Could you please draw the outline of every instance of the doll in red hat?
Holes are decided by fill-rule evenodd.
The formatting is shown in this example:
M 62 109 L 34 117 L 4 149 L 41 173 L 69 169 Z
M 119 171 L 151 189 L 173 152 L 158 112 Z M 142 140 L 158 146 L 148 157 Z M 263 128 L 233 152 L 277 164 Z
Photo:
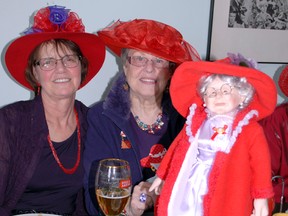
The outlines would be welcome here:
M 176 70 L 171 82 L 171 95 L 173 104 L 180 114 L 186 118 L 186 124 L 171 145 L 157 171 L 158 178 L 152 184 L 150 191 L 161 192 L 155 209 L 157 215 L 228 216 L 248 216 L 253 215 L 261 216 L 268 215 L 268 204 L 267 199 L 273 196 L 273 189 L 271 183 L 270 161 L 268 145 L 261 127 L 257 121 L 272 113 L 276 104 L 276 90 L 273 80 L 265 74 L 253 68 L 240 66 L 244 65 L 249 66 L 245 62 L 241 61 L 234 65 L 235 59 L 230 57 L 218 62 L 187 62 L 180 65 Z

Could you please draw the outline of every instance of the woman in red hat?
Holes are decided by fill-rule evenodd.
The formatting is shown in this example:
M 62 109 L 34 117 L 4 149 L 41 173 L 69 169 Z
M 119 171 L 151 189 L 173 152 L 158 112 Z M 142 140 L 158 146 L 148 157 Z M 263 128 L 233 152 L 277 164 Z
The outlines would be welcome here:
M 228 64 L 226 58 L 224 62 L 185 62 L 177 68 L 171 82 L 170 90 L 173 104 L 180 114 L 187 118 L 185 125 L 167 152 L 157 172 L 157 177 L 149 191 L 156 190 L 157 195 L 163 185 L 156 209 L 157 215 L 162 215 L 227 216 L 268 216 L 268 204 L 267 199 L 273 196 L 271 181 L 269 149 L 262 129 L 257 122 L 272 112 L 276 104 L 276 90 L 273 80 L 265 74 L 255 69 L 236 65 Z
M 100 69 L 105 57 L 105 46 L 97 36 L 93 34 L 85 33 L 85 28 L 77 14 L 62 6 L 51 6 L 40 9 L 35 15 L 33 26 L 25 32 L 24 36 L 19 37 L 10 44 L 5 54 L 5 62 L 8 70 L 13 78 L 23 86 L 35 92 L 35 98 L 28 101 L 20 101 L 1 108 L 0 113 L 0 171 L 1 175 L 0 182 L 0 216 L 38 213 L 58 215 L 82 215 L 86 213 L 76 210 L 76 199 L 81 197 L 81 193 L 84 172 L 82 164 L 83 159 L 82 155 L 87 127 L 86 116 L 88 109 L 85 105 L 75 99 L 76 91 L 88 83 Z
M 153 206 L 156 196 L 148 191 L 156 171 L 166 151 L 174 138 L 182 128 L 184 120 L 175 110 L 171 103 L 169 92 L 169 82 L 176 66 L 185 61 L 200 60 L 199 56 L 192 46 L 187 43 L 179 32 L 171 26 L 153 20 L 141 19 L 137 19 L 127 22 L 117 21 L 97 33 L 111 51 L 120 56 L 123 66 L 106 99 L 92 107 L 88 114 L 89 129 L 88 127 L 86 146 L 84 151 L 85 183 L 87 209 L 91 215 L 97 215 L 99 211 L 95 193 L 95 177 L 98 163 L 101 159 L 113 157 L 127 160 L 130 164 L 134 189 L 130 200 L 126 208 L 127 214 L 133 216 L 142 215 L 144 211 L 149 209 L 153 211 Z
M 275 207 L 273 213 L 286 212 L 288 211 L 288 103 L 286 102 L 277 106 L 272 114 L 259 122 L 263 126 L 270 150 L 273 181 Z M 283 94 L 288 98 L 288 65 L 282 71 L 279 77 L 278 84 Z

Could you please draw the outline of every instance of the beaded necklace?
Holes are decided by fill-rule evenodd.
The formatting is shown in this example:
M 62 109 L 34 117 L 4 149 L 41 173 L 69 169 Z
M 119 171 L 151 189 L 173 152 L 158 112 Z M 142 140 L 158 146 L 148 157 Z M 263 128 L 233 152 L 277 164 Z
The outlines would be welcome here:
M 146 124 L 141 121 L 138 116 L 134 116 L 135 119 L 138 126 L 141 130 L 146 131 L 151 134 L 154 134 L 155 132 L 155 130 L 160 130 L 164 124 L 164 121 L 163 123 L 162 118 L 163 114 L 161 113 L 159 113 L 156 120 L 153 124 L 149 125 Z
M 80 159 L 81 155 L 80 156 L 81 150 L 81 139 L 80 126 L 79 121 L 78 114 L 75 108 L 74 107 L 74 111 L 76 118 L 77 130 L 78 146 L 77 159 L 75 165 L 70 169 L 65 168 L 62 163 L 61 163 L 56 151 L 50 138 L 50 136 L 48 133 L 47 139 L 53 155 L 54 157 L 54 158 L 59 166 L 63 171 L 64 173 L 69 174 L 73 174 L 76 170 L 78 167 L 80 163 Z

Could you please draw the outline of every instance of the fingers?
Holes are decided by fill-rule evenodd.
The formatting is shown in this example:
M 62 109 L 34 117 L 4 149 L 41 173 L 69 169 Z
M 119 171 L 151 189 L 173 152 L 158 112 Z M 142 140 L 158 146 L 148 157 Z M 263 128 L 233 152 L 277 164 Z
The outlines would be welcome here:
M 269 214 L 269 210 L 268 203 L 267 199 L 255 199 L 254 202 L 254 209 L 252 215 L 255 216 L 268 216 Z
M 149 192 L 153 192 L 154 189 L 156 195 L 159 195 L 161 191 L 163 182 L 160 178 L 157 177 L 153 182 L 149 189 Z
M 141 215 L 147 209 L 148 209 L 152 208 L 156 199 L 156 195 L 152 192 L 149 192 L 149 189 L 151 185 L 151 183 L 145 182 L 140 182 L 139 184 L 134 187 L 133 192 L 131 198 L 130 207 L 131 211 L 133 214 L 131 215 Z

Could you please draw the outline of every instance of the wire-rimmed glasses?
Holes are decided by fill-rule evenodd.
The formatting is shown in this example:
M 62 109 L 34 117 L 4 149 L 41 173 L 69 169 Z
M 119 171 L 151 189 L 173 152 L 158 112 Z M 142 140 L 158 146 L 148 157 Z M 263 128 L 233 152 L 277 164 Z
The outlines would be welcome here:
M 34 65 L 37 66 L 39 66 L 41 70 L 48 71 L 55 69 L 58 62 L 59 61 L 61 61 L 64 66 L 68 68 L 73 68 L 79 65 L 79 64 L 81 57 L 77 55 L 66 55 L 61 58 L 57 59 L 53 58 L 43 58 L 36 61 Z
M 169 61 L 159 58 L 157 58 L 149 59 L 143 56 L 138 56 L 134 55 L 136 56 L 131 56 L 127 57 L 128 62 L 132 65 L 136 66 L 137 67 L 143 67 L 147 65 L 148 61 L 152 61 L 154 67 L 159 68 L 168 68 L 169 66 Z
M 209 98 L 213 98 L 217 96 L 218 92 L 220 92 L 222 96 L 225 95 L 230 95 L 232 91 L 232 90 L 234 87 L 227 83 L 223 84 L 220 88 L 221 89 L 216 89 L 212 87 L 208 87 L 205 92 L 204 95 L 205 96 Z

